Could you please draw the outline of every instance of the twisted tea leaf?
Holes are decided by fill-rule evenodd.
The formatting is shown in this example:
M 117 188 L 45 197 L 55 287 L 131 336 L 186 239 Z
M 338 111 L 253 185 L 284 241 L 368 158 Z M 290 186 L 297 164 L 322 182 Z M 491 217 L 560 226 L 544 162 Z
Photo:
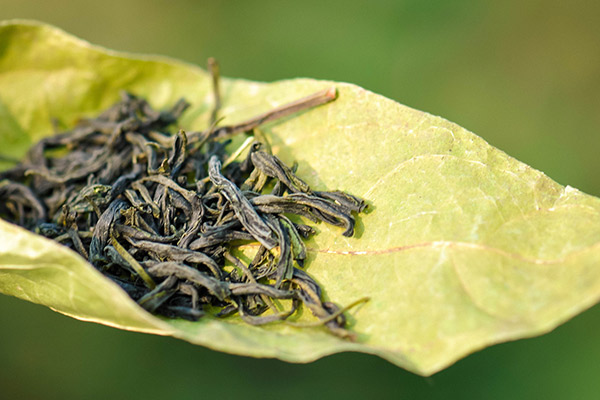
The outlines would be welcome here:
M 220 174 L 220 170 L 221 166 L 219 160 L 214 156 L 210 159 L 209 166 L 209 176 L 211 180 L 223 193 L 230 202 L 236 215 L 242 224 L 254 238 L 267 248 L 271 249 L 277 244 L 271 237 L 271 230 L 254 209 L 248 200 L 235 185 Z

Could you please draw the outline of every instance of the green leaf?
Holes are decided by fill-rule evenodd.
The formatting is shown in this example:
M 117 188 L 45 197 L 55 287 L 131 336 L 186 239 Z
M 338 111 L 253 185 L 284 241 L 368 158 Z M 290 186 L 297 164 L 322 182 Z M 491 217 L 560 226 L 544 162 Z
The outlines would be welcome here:
M 499 342 L 542 334 L 596 303 L 600 296 L 600 200 L 563 186 L 487 144 L 483 139 L 444 119 L 415 110 L 350 84 L 335 83 L 340 95 L 335 102 L 266 126 L 275 153 L 288 162 L 299 161 L 298 175 L 318 189 L 341 189 L 368 200 L 369 212 L 359 218 L 356 238 L 341 237 L 341 230 L 318 224 L 319 234 L 308 243 L 310 250 L 307 271 L 324 287 L 326 297 L 342 305 L 368 295 L 371 301 L 349 312 L 352 329 L 359 335 L 357 344 L 338 339 L 321 328 L 297 328 L 279 323 L 255 328 L 235 319 L 206 318 L 198 322 L 157 318 L 144 311 L 78 255 L 57 244 L 0 220 L 0 292 L 48 306 L 72 317 L 125 329 L 176 337 L 217 350 L 258 357 L 274 357 L 293 362 L 307 362 L 339 351 L 358 351 L 375 354 L 416 373 L 430 375 L 471 352 Z M 0 155 L 22 156 L 30 143 L 52 133 L 51 118 L 57 118 L 62 125 L 70 126 L 79 118 L 93 115 L 117 100 L 119 90 L 125 89 L 148 98 L 155 107 L 166 108 L 183 96 L 194 105 L 181 122 L 186 130 L 206 128 L 211 104 L 209 75 L 198 67 L 163 58 L 128 55 L 95 47 L 52 27 L 31 22 L 11 21 L 0 24 Z M 333 84 L 304 78 L 265 84 L 230 78 L 223 82 L 223 112 L 227 123 L 234 123 Z M 308 312 L 300 320 L 311 321 Z

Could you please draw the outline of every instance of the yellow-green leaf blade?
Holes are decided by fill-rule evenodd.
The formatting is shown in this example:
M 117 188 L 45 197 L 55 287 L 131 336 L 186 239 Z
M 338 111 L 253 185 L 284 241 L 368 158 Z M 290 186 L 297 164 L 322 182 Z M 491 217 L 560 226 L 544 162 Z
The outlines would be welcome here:
M 343 189 L 368 200 L 370 210 L 359 218 L 356 238 L 345 238 L 340 229 L 318 224 L 319 234 L 309 241 L 308 271 L 324 288 L 327 298 L 343 305 L 368 295 L 371 301 L 349 312 L 349 319 L 359 339 L 357 343 L 343 341 L 318 328 L 300 329 L 281 324 L 253 328 L 234 318 L 225 320 L 207 318 L 198 322 L 159 319 L 148 314 L 76 254 L 14 226 L 0 222 L 0 291 L 42 304 L 74 317 L 128 329 L 174 336 L 223 351 L 260 357 L 275 357 L 294 362 L 306 362 L 331 353 L 350 350 L 376 354 L 414 372 L 431 375 L 465 355 L 490 344 L 544 333 L 597 302 L 600 295 L 600 201 L 571 188 L 564 188 L 542 174 L 488 145 L 485 141 L 451 122 L 404 106 L 353 85 L 302 79 L 267 84 L 229 79 L 223 82 L 223 114 L 231 124 L 334 84 L 339 89 L 338 101 L 264 127 L 276 153 L 287 162 L 299 161 L 298 174 L 316 189 Z M 168 59 L 124 55 L 94 47 L 44 24 L 7 22 L 0 29 L 0 144 L 13 144 L 11 152 L 22 155 L 27 144 L 51 133 L 51 117 L 70 127 L 81 116 L 93 115 L 112 103 L 122 88 L 147 97 L 155 107 L 167 107 L 183 96 L 193 104 L 181 122 L 188 131 L 207 127 L 211 101 L 209 78 L 201 69 Z M 300 320 L 312 320 L 305 310 Z

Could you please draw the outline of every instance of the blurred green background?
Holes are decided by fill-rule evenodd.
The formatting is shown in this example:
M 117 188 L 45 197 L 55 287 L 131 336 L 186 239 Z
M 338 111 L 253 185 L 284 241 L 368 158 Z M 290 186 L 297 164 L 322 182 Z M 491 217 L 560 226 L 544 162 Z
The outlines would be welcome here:
M 0 0 L 0 19 L 27 18 L 52 23 L 91 42 L 119 50 L 166 55 L 202 65 L 210 55 L 220 60 L 223 75 L 262 81 L 306 77 L 352 82 L 415 108 L 440 115 L 467 128 L 514 157 L 542 171 L 560 183 L 568 184 L 591 194 L 600 195 L 600 133 L 600 2 L 545 0 L 488 2 L 471 0 L 439 1 L 409 0 L 385 1 L 301 1 L 69 0 Z M 270 398 L 295 399 L 326 396 L 330 398 L 524 399 L 596 399 L 600 394 L 600 309 L 598 305 L 543 337 L 497 345 L 482 351 L 429 378 L 418 377 L 373 356 L 346 353 L 332 356 L 307 365 L 294 365 L 272 360 L 253 359 L 218 353 L 169 338 L 131 333 L 70 319 L 45 308 L 5 296 L 0 296 L 0 399 L 141 398 Z

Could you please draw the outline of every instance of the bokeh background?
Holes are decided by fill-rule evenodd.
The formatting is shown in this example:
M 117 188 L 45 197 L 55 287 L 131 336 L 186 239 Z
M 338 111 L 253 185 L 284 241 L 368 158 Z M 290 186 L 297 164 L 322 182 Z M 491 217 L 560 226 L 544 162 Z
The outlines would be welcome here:
M 27 18 L 52 23 L 91 42 L 119 50 L 166 55 L 202 65 L 210 55 L 220 60 L 223 75 L 262 81 L 308 77 L 351 82 L 415 108 L 440 115 L 467 128 L 514 157 L 542 171 L 560 183 L 568 184 L 591 194 L 600 195 L 600 2 L 580 0 L 428 1 L 424 0 L 336 1 L 310 0 L 297 1 L 87 0 L 0 0 L 0 19 Z M 70 319 L 43 307 L 0 295 L 0 399 L 187 398 L 326 398 L 527 399 L 596 399 L 600 394 L 600 308 L 596 306 L 543 337 L 496 345 L 463 359 L 446 370 L 428 378 L 416 376 L 375 357 L 361 354 L 339 354 L 305 365 L 227 355 L 168 338 L 132 333 Z

